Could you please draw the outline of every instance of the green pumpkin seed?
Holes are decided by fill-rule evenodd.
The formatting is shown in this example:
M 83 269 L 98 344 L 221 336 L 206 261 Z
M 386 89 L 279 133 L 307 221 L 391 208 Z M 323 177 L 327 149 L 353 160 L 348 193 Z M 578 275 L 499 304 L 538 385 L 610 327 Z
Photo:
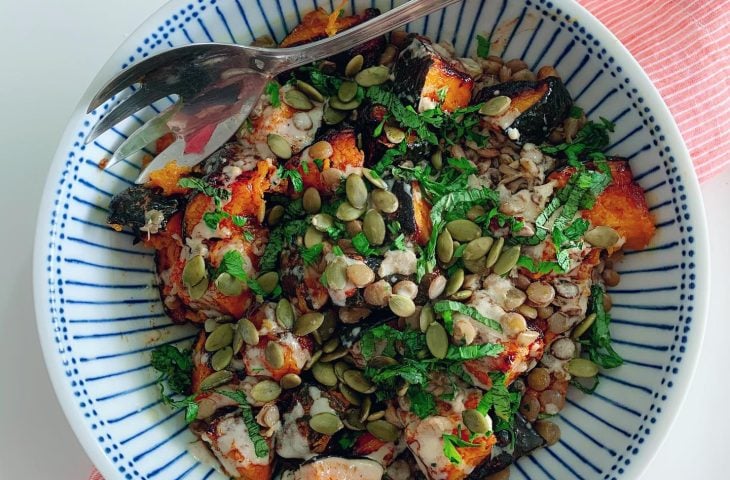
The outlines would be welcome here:
M 297 79 L 296 85 L 298 89 L 304 93 L 311 99 L 318 102 L 324 102 L 324 98 L 322 94 L 314 87 L 308 83 Z
M 280 385 L 276 382 L 271 380 L 262 380 L 252 387 L 250 394 L 253 399 L 261 403 L 267 403 L 275 400 L 280 396 L 282 389 Z
M 364 62 L 364 55 L 358 54 L 348 61 L 345 68 L 344 72 L 347 77 L 352 77 L 358 74 L 362 69 Z
M 314 226 L 309 226 L 306 231 L 304 237 L 304 243 L 305 247 L 310 248 L 323 242 L 324 238 L 324 234 L 316 229 Z
M 361 288 L 365 287 L 374 281 L 375 277 L 375 274 L 372 269 L 363 263 L 355 263 L 347 266 L 347 277 L 356 287 Z M 365 233 L 366 237 L 368 237 L 369 233 Z
M 594 247 L 603 248 L 609 248 L 615 245 L 620 240 L 620 235 L 613 228 L 606 226 L 598 226 L 585 233 L 584 239 Z
M 354 110 L 360 106 L 362 102 L 361 100 L 355 99 L 345 102 L 342 101 L 338 98 L 332 97 L 329 101 L 329 105 L 334 109 L 347 112 Z
M 399 204 L 398 199 L 395 194 L 386 190 L 376 189 L 371 193 L 371 197 L 374 207 L 378 210 L 385 213 L 393 213 L 397 211 Z
M 493 273 L 499 275 L 503 275 L 509 272 L 516 265 L 520 255 L 521 249 L 519 245 L 515 245 L 503 250 L 503 251 L 493 266 Z
M 496 96 L 483 104 L 479 111 L 480 115 L 491 116 L 497 116 L 501 115 L 507 111 L 511 105 L 511 101 L 510 97 L 504 96 Z
M 207 337 L 205 344 L 205 350 L 209 352 L 214 352 L 232 344 L 233 336 L 233 328 L 231 324 L 221 324 Z
M 312 337 L 317 345 L 321 346 L 322 345 L 322 341 L 321 338 L 316 330 L 315 331 L 311 333 Z
M 365 430 L 365 425 L 360 419 L 359 410 L 351 409 L 346 412 L 345 416 L 342 420 L 345 426 L 350 430 L 357 431 L 361 431 Z
M 385 411 L 384 410 L 380 410 L 369 415 L 366 420 L 370 422 L 382 419 L 385 415 Z
M 412 299 L 408 297 L 401 295 L 391 295 L 388 301 L 389 309 L 395 314 L 400 317 L 408 317 L 414 314 L 416 309 L 415 305 Z
M 338 388 L 340 392 L 351 405 L 356 406 L 360 406 L 362 398 L 359 394 L 343 383 L 340 383 Z
M 201 381 L 200 386 L 200 391 L 207 391 L 230 382 L 233 378 L 233 373 L 228 370 L 221 370 L 211 374 Z
M 400 436 L 400 430 L 396 426 L 385 420 L 377 420 L 367 423 L 366 430 L 379 439 L 385 442 L 395 442 Z
M 462 412 L 462 417 L 464 424 L 472 433 L 483 434 L 491 430 L 491 421 L 488 421 L 486 417 L 482 413 L 475 409 L 467 409 Z
M 281 298 L 278 302 L 275 311 L 276 319 L 284 328 L 289 329 L 293 326 L 294 320 L 294 311 L 292 306 L 290 302 L 285 298 Z
M 349 112 L 345 112 L 334 108 L 327 104 L 324 108 L 323 114 L 323 118 L 324 122 L 328 125 L 335 125 L 341 123 L 349 114 Z
M 377 173 L 372 170 L 367 168 L 363 168 L 362 171 L 363 176 L 373 185 L 378 188 L 383 189 L 387 189 L 387 184 Z
M 347 265 L 345 261 L 337 257 L 333 262 L 327 265 L 324 272 L 327 280 L 328 287 L 336 290 L 340 290 L 345 288 L 347 284 Z
M 481 275 L 487 273 L 488 269 L 486 266 L 486 257 L 481 257 L 474 260 L 463 260 L 464 266 L 469 272 Z
M 274 341 L 270 341 L 266 346 L 264 352 L 265 358 L 269 365 L 274 369 L 278 369 L 283 367 L 285 363 L 285 356 L 283 347 L 278 343 Z
M 365 212 L 365 208 L 357 208 L 352 205 L 348 202 L 342 202 L 339 206 L 336 212 L 336 217 L 341 220 L 346 222 L 358 219 Z
M 462 301 L 467 299 L 471 297 L 473 293 L 472 290 L 461 290 L 451 295 L 451 299 L 458 301 Z
M 433 322 L 428 328 L 426 332 L 426 344 L 428 349 L 435 358 L 441 359 L 445 358 L 447 353 L 449 344 L 448 335 L 444 327 L 439 323 Z
M 430 160 L 432 165 L 435 169 L 440 171 L 443 167 L 443 155 L 441 151 L 442 150 L 437 150 L 431 155 Z
M 356 97 L 359 86 L 355 82 L 349 81 L 344 81 L 340 86 L 338 90 L 338 99 L 342 102 L 346 103 L 351 101 Z
M 275 272 L 266 272 L 258 277 L 257 281 L 259 285 L 265 294 L 271 294 L 275 289 L 278 283 L 278 274 Z
M 463 252 L 462 257 L 465 261 L 471 260 L 475 260 L 485 256 L 487 254 L 493 243 L 493 239 L 490 237 L 480 237 L 468 243 L 466 247 Z
M 244 345 L 244 341 L 240 333 L 238 328 L 234 328 L 234 332 L 232 344 L 232 352 L 234 355 L 238 353 Z
M 294 89 L 290 89 L 284 93 L 283 98 L 284 103 L 295 109 L 305 111 L 311 110 L 314 106 L 308 97 L 302 92 L 298 90 Z
M 339 342 L 339 338 L 335 337 L 330 339 L 324 343 L 322 349 L 324 353 L 331 353 L 335 351 L 340 344 Z
M 304 192 L 302 199 L 302 204 L 303 208 L 307 213 L 314 214 L 320 211 L 321 205 L 321 198 L 319 193 L 317 189 L 313 187 L 308 187 Z
M 313 365 L 311 371 L 314 377 L 319 383 L 328 387 L 332 387 L 337 384 L 338 380 L 334 372 L 334 368 L 332 363 L 324 363 L 320 361 Z
M 188 288 L 199 284 L 207 277 L 204 258 L 200 255 L 196 255 L 187 261 L 182 273 L 182 278 L 183 282 Z
M 377 246 L 382 245 L 385 239 L 386 229 L 385 222 L 381 214 L 376 209 L 370 209 L 365 215 L 363 221 L 363 231 L 370 244 Z
M 242 339 L 246 344 L 251 346 L 259 344 L 259 334 L 257 329 L 255 325 L 249 320 L 245 318 L 241 318 L 238 323 L 236 330 L 240 335 Z
M 309 426 L 316 432 L 326 435 L 332 435 L 343 428 L 343 424 L 337 415 L 329 412 L 322 412 L 311 417 L 309 421 Z
M 343 379 L 346 384 L 357 392 L 365 394 L 373 393 L 376 388 L 364 375 L 361 371 L 352 369 L 344 372 Z
M 596 320 L 597 316 L 595 313 L 592 313 L 586 317 L 580 324 L 576 326 L 571 335 L 572 339 L 576 340 L 586 333 Z
M 391 143 L 398 144 L 404 141 L 406 136 L 404 131 L 399 128 L 387 125 L 385 125 L 384 130 L 386 137 Z
M 347 198 L 350 204 L 353 207 L 357 209 L 363 209 L 367 203 L 368 191 L 364 181 L 360 175 L 353 173 L 347 177 L 345 188 Z
M 274 205 L 269 212 L 267 219 L 268 224 L 271 226 L 277 225 L 283 216 L 285 212 L 285 208 L 281 205 Z
M 233 349 L 229 346 L 221 349 L 217 351 L 212 355 L 211 360 L 211 366 L 213 370 L 218 371 L 222 370 L 227 367 L 230 363 L 232 359 L 233 355 Z
M 319 350 L 314 352 L 310 358 L 305 364 L 303 368 L 303 370 L 310 370 L 313 366 L 317 364 L 323 353 L 321 350 Z
M 410 384 L 402 379 L 398 379 L 397 384 L 396 390 L 396 394 L 398 397 L 402 397 L 406 395 L 410 386 Z
M 314 228 L 320 232 L 326 232 L 334 226 L 335 220 L 330 214 L 320 213 L 313 216 L 311 221 Z
M 491 268 L 495 265 L 501 254 L 505 242 L 503 237 L 499 237 L 493 244 L 489 252 L 486 257 L 486 267 Z
M 566 369 L 572 376 L 580 378 L 586 378 L 595 377 L 598 373 L 598 367 L 596 364 L 589 360 L 581 358 L 573 358 L 568 363 Z
M 324 353 L 320 359 L 320 362 L 324 362 L 327 363 L 332 362 L 341 358 L 347 355 L 348 351 L 345 347 L 339 346 L 333 351 L 329 353 Z
M 461 242 L 469 242 L 480 237 L 482 233 L 481 227 L 472 221 L 465 219 L 457 219 L 447 223 L 446 227 L 454 240 Z
M 363 87 L 369 87 L 384 84 L 388 79 L 390 73 L 388 67 L 382 66 L 373 66 L 359 72 L 355 77 L 356 82 Z
M 298 336 L 303 336 L 311 333 L 318 329 L 322 324 L 324 320 L 324 314 L 317 312 L 310 312 L 298 317 L 294 322 L 293 333 Z
M 395 365 L 399 362 L 393 358 L 388 356 L 382 355 L 377 355 L 371 359 L 368 363 L 368 367 L 373 367 L 371 368 L 379 369 L 390 366 Z
M 283 137 L 277 134 L 272 133 L 267 135 L 267 143 L 271 151 L 279 158 L 286 160 L 290 159 L 293 155 L 291 146 L 287 140 Z
M 188 287 L 188 294 L 192 300 L 196 300 L 202 298 L 208 290 L 209 284 L 207 277 L 200 282 L 196 285 Z
M 283 376 L 280 380 L 280 385 L 282 389 L 292 389 L 297 387 L 303 382 L 300 376 L 294 373 L 288 373 Z
M 244 283 L 226 272 L 222 272 L 216 279 L 214 283 L 218 291 L 224 295 L 229 296 L 238 296 L 244 291 Z
M 449 263 L 452 260 L 454 251 L 454 246 L 452 237 L 450 233 L 446 228 L 438 235 L 436 249 L 437 256 L 440 261 L 445 264 Z
M 209 318 L 205 320 L 204 325 L 204 329 L 206 333 L 209 333 L 213 331 L 219 324 L 216 318 Z
M 337 361 L 334 365 L 334 370 L 337 377 L 340 381 L 343 381 L 343 376 L 344 372 L 352 368 L 349 364 L 344 361 Z
M 334 333 L 337 325 L 337 321 L 335 313 L 333 310 L 329 310 L 324 314 L 324 318 L 322 323 L 315 333 L 317 333 L 322 341 L 327 341 Z
M 447 282 L 444 292 L 445 296 L 450 296 L 460 290 L 464 282 L 465 273 L 463 269 L 459 268 L 452 273 Z
M 435 316 L 433 308 L 429 305 L 425 305 L 421 310 L 419 317 L 419 326 L 421 331 L 425 333 L 432 322 L 433 323 L 435 320 Z
M 372 398 L 369 396 L 365 396 L 361 403 L 359 414 L 359 419 L 361 422 L 365 422 L 370 413 L 372 406 Z

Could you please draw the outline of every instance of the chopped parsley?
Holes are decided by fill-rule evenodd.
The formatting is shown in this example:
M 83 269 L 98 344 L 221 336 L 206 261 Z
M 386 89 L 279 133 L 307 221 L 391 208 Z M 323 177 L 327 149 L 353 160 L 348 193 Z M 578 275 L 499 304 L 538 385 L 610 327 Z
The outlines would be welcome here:
M 352 238 L 352 244 L 356 251 L 364 256 L 372 256 L 380 254 L 379 250 L 375 249 L 370 246 L 370 243 L 364 233 L 365 232 L 360 232 Z

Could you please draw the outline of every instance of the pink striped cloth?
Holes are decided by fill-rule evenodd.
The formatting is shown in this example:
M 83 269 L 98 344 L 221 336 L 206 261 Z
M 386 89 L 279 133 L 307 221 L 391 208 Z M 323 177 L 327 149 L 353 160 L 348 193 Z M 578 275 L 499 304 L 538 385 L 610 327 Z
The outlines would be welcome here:
M 658 89 L 671 111 L 688 146 L 699 179 L 704 182 L 730 164 L 730 5 L 726 0 L 578 0 L 615 34 L 640 63 Z M 88 480 L 105 480 L 96 469 Z

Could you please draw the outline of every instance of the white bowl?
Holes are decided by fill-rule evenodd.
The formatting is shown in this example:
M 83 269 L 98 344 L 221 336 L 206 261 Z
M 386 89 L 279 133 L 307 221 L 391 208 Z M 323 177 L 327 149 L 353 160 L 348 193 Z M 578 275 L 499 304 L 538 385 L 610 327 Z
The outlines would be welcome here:
M 636 478 L 655 453 L 683 399 L 698 354 L 706 312 L 708 285 L 708 244 L 700 194 L 689 156 L 670 113 L 637 63 L 610 32 L 575 2 L 568 0 L 468 0 L 409 25 L 409 30 L 453 41 L 458 52 L 475 50 L 475 35 L 495 31 L 492 52 L 525 59 L 530 66 L 555 65 L 578 102 L 593 119 L 602 116 L 617 123 L 612 152 L 629 158 L 636 177 L 645 190 L 659 230 L 651 245 L 644 252 L 630 252 L 619 269 L 623 282 L 613 290 L 613 336 L 626 364 L 601 376 L 601 386 L 593 397 L 571 391 L 567 407 L 558 417 L 563 434 L 560 442 L 518 462 L 510 478 L 601 479 Z M 38 222 L 35 247 L 34 284 L 38 327 L 48 368 L 61 405 L 82 444 L 106 479 L 223 478 L 185 450 L 191 438 L 181 412 L 172 412 L 160 403 L 153 370 L 148 366 L 150 350 L 161 343 L 190 341 L 194 329 L 175 325 L 164 315 L 153 280 L 153 253 L 131 244 L 131 236 L 117 233 L 104 225 L 110 196 L 128 186 L 138 171 L 139 158 L 107 171 L 96 166 L 136 127 L 155 113 L 150 107 L 84 148 L 83 140 L 99 114 L 83 114 L 90 95 L 104 81 L 129 64 L 170 47 L 193 42 L 213 41 L 249 43 L 253 37 L 269 33 L 280 40 L 315 3 L 331 9 L 336 2 L 304 0 L 193 0 L 169 2 L 133 33 L 105 66 L 72 117 L 50 169 Z M 346 8 L 391 8 L 393 1 L 351 0 Z

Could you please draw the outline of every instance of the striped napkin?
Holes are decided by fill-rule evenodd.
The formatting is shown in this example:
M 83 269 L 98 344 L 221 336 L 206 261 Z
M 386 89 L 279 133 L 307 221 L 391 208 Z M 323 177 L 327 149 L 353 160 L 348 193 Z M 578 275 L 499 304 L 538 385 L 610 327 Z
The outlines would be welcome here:
M 657 87 L 677 122 L 687 145 L 700 181 L 705 181 L 730 164 L 730 9 L 727 0 L 577 0 L 611 30 L 632 53 Z M 88 480 L 105 480 L 96 469 Z

